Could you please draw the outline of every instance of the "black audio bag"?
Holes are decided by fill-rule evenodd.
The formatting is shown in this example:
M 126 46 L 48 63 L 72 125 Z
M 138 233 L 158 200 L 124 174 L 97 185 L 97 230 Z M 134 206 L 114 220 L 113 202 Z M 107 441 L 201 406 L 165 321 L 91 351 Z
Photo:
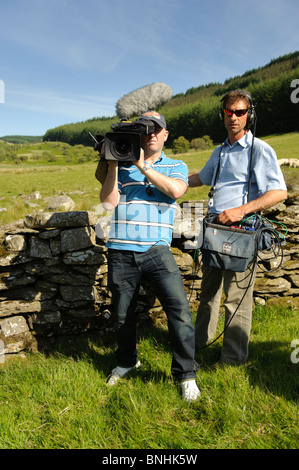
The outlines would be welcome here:
M 229 271 L 244 272 L 251 263 L 257 260 L 258 251 L 268 251 L 276 245 L 280 244 L 280 235 L 267 219 L 262 218 L 260 214 L 254 214 L 245 218 L 239 223 L 238 227 L 232 227 L 215 223 L 217 215 L 205 217 L 203 221 L 203 242 L 201 247 L 202 261 L 204 265 Z
M 203 222 L 203 243 L 201 247 L 202 259 L 203 264 L 207 266 L 214 267 L 224 270 L 238 272 L 244 272 L 252 261 L 256 258 L 257 236 L 258 232 L 217 224 L 212 221 L 210 222 L 205 218 Z

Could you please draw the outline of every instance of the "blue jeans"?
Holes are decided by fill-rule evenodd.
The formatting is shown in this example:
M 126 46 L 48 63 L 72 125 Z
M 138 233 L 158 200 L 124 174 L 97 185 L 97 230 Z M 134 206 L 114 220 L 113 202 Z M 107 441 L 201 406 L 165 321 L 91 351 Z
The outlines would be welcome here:
M 136 306 L 139 292 L 141 276 L 150 284 L 155 294 L 160 301 L 167 316 L 170 344 L 172 352 L 172 361 L 171 372 L 175 379 L 181 380 L 195 378 L 198 366 L 194 359 L 195 351 L 195 342 L 192 318 L 180 271 L 170 250 L 167 246 L 155 246 L 144 252 L 108 249 L 108 286 L 111 291 L 115 317 L 115 327 L 118 345 L 117 354 L 117 362 L 120 367 L 132 367 L 137 363 L 136 334 Z

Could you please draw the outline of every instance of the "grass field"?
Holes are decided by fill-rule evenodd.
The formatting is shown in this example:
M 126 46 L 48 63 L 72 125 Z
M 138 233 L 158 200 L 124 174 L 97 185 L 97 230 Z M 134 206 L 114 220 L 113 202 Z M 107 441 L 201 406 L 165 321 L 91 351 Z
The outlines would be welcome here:
M 49 143 L 44 143 L 19 146 L 14 146 L 16 155 L 24 153 L 29 155 L 26 161 L 15 164 L 10 161 L 0 161 L 0 207 L 7 209 L 0 213 L 0 225 L 17 220 L 36 210 L 26 205 L 22 195 L 29 195 L 38 190 L 44 200 L 35 201 L 43 210 L 46 206 L 46 198 L 60 194 L 64 192 L 72 198 L 76 204 L 76 210 L 90 210 L 99 203 L 99 194 L 100 184 L 94 177 L 97 164 L 96 159 L 96 153 L 92 149 L 79 146 L 76 150 L 67 148 L 67 152 L 72 153 L 72 159 L 67 164 L 67 157 L 61 153 L 65 150 L 53 142 L 51 149 L 51 157 L 57 157 L 55 162 L 50 157 L 50 162 L 45 158 L 35 160 L 33 151 L 42 153 L 41 149 L 45 148 L 44 152 L 49 152 Z M 268 136 L 265 140 L 276 150 L 278 158 L 299 158 L 299 133 L 291 133 L 280 136 Z M 211 153 L 211 149 L 206 151 L 195 152 L 174 157 L 184 159 L 191 173 L 201 169 Z M 190 188 L 181 200 L 193 200 L 207 198 L 208 187 Z M 286 180 L 290 182 L 298 181 L 299 169 L 283 167 Z M 78 164 L 78 160 L 83 162 Z
M 219 359 L 222 337 L 210 347 L 198 352 L 196 358 L 200 365 L 197 381 L 201 392 L 201 398 L 193 405 L 182 401 L 179 390 L 170 376 L 171 357 L 166 326 L 140 325 L 138 346 L 142 368 L 113 388 L 106 387 L 106 379 L 115 363 L 113 338 L 103 340 L 95 334 L 70 338 L 61 338 L 53 352 L 30 354 L 27 358 L 7 359 L 0 366 L 0 449 L 255 449 L 297 449 L 299 441 L 298 398 L 299 386 L 299 352 L 292 347 L 292 342 L 299 338 L 298 311 L 286 306 L 256 306 L 254 311 L 248 363 L 239 367 L 227 366 L 214 369 L 213 364 Z M 98 204 L 99 184 L 94 177 L 96 163 L 92 161 L 72 164 L 42 163 L 34 165 L 28 160 L 17 165 L 0 163 L 0 205 L 8 210 L 0 214 L 0 224 L 16 220 L 32 211 L 18 194 L 30 194 L 37 190 L 45 198 L 63 191 L 74 199 L 77 210 L 87 210 Z M 278 158 L 298 158 L 299 133 L 274 136 L 265 139 L 277 150 Z M 191 172 L 201 168 L 209 155 L 211 151 L 182 155 Z M 183 199 L 201 199 L 205 193 L 189 190 Z M 298 179 L 298 170 L 288 168 L 285 173 L 290 181 Z M 224 328 L 220 318 L 219 333 Z M 70 194 L 79 189 L 83 194 Z
M 0 367 L 0 448 L 5 449 L 210 449 L 294 449 L 298 447 L 299 438 L 298 405 L 298 364 L 291 361 L 291 340 L 299 337 L 298 322 L 296 327 L 296 312 L 286 308 L 271 308 L 257 307 L 254 312 L 249 363 L 238 367 L 229 366 L 213 369 L 213 363 L 219 359 L 221 339 L 196 356 L 201 367 L 197 379 L 201 392 L 201 398 L 191 405 L 182 400 L 178 389 L 170 375 L 171 356 L 166 328 L 149 326 L 141 328 L 138 346 L 142 368 L 114 387 L 106 387 L 106 378 L 115 364 L 113 342 L 104 345 L 98 337 L 93 336 L 61 340 L 56 350 L 49 354 L 37 353 L 27 358 L 9 361 Z

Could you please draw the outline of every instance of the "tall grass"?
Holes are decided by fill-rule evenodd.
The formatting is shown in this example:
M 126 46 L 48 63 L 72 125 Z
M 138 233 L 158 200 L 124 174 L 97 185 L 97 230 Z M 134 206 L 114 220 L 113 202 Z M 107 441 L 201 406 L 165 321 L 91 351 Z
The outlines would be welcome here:
M 114 387 L 106 387 L 106 378 L 115 364 L 113 339 L 107 345 L 96 334 L 77 338 L 63 338 L 56 344 L 56 351 L 32 354 L 25 359 L 6 360 L 0 369 L 0 448 L 5 449 L 153 449 L 295 449 L 298 445 L 298 365 L 291 361 L 291 341 L 299 335 L 296 312 L 286 308 L 271 308 L 257 307 L 254 312 L 249 363 L 238 367 L 228 366 L 221 368 L 212 368 L 219 357 L 222 339 L 196 355 L 201 367 L 197 379 L 202 395 L 196 403 L 188 404 L 182 400 L 179 389 L 172 379 L 170 372 L 171 357 L 166 326 L 140 325 L 138 346 L 142 367 Z

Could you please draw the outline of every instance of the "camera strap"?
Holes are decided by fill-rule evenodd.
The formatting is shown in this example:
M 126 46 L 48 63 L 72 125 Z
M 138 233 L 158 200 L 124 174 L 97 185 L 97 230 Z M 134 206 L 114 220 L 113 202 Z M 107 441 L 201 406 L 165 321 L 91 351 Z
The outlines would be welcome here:
M 215 194 L 215 187 L 219 177 L 221 160 L 221 155 L 224 145 L 223 143 L 220 149 L 218 160 L 218 163 L 215 176 L 213 185 L 212 185 L 208 194 L 209 199 L 208 206 L 208 210 L 209 212 L 211 205 L 212 207 L 214 192 Z
M 104 157 L 101 157 L 98 163 L 95 174 L 96 179 L 102 184 L 104 184 L 108 171 L 108 164 Z

